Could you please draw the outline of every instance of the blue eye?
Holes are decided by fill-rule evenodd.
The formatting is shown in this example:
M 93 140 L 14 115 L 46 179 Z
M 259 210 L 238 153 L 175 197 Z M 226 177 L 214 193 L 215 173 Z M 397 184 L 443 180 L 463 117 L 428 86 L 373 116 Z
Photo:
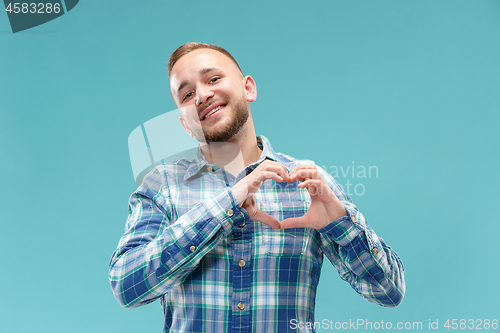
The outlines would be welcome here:
M 192 93 L 189 93 L 185 95 L 183 99 L 183 101 L 192 96 Z
M 210 81 L 210 83 L 212 83 L 216 82 L 219 78 L 215 77 L 216 78 L 212 78 Z

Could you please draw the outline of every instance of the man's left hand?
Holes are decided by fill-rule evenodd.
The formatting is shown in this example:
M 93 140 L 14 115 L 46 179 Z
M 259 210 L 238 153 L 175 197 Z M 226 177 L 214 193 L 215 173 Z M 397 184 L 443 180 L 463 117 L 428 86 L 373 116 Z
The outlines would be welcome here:
M 319 230 L 334 221 L 343 216 L 347 216 L 345 208 L 330 187 L 326 184 L 319 171 L 315 165 L 297 165 L 289 174 L 288 182 L 301 181 L 298 187 L 307 189 L 311 198 L 311 204 L 306 214 L 300 217 L 290 218 L 281 221 L 280 226 L 281 229 L 290 228 L 311 228 Z

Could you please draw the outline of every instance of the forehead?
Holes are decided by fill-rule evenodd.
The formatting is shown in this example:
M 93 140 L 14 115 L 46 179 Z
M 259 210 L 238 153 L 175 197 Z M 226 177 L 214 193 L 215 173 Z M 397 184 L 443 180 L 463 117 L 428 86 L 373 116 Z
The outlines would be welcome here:
M 170 80 L 171 88 L 175 90 L 183 80 L 196 79 L 204 69 L 215 68 L 227 72 L 235 72 L 241 75 L 240 71 L 234 61 L 224 54 L 215 50 L 206 48 L 202 48 L 193 51 L 181 57 L 175 64 L 172 69 Z

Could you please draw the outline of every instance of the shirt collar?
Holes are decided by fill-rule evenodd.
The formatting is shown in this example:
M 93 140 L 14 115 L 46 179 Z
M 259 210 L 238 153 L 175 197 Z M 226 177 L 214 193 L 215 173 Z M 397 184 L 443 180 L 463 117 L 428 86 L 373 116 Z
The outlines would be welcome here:
M 186 180 L 192 177 L 205 167 L 208 163 L 202 154 L 200 146 L 198 145 L 195 152 L 195 156 L 193 160 L 188 167 L 184 176 L 184 180 Z
M 255 168 L 266 159 L 283 163 L 280 158 L 279 154 L 275 153 L 269 141 L 266 137 L 262 136 L 257 136 L 257 145 L 262 151 L 261 155 L 258 161 L 252 164 L 247 167 L 247 174 L 251 172 Z M 184 180 L 187 180 L 195 175 L 202 170 L 206 169 L 209 164 L 202 153 L 199 144 L 196 150 L 195 156 L 191 163 L 188 167 L 184 176 Z M 292 170 L 285 163 L 285 167 L 290 171 Z

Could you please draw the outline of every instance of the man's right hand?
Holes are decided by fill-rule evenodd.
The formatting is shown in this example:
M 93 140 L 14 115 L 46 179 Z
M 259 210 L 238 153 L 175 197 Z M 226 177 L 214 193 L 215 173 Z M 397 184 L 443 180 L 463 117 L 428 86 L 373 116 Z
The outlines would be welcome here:
M 280 224 L 277 219 L 259 210 L 255 199 L 254 195 L 260 188 L 263 182 L 269 179 L 273 179 L 278 182 L 287 182 L 290 180 L 287 169 L 280 163 L 266 159 L 249 174 L 232 187 L 232 190 L 236 197 L 240 206 L 248 212 L 250 219 L 262 222 L 276 229 L 280 229 Z

